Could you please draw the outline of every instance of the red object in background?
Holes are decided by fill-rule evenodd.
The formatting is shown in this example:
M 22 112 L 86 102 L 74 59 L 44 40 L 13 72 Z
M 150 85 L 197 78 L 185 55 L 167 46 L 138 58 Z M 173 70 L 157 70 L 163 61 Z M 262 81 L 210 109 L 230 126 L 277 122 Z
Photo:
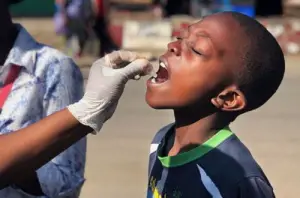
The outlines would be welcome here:
M 12 65 L 7 77 L 6 78 L 4 85 L 1 89 L 0 94 L 0 109 L 2 109 L 7 98 L 10 93 L 13 86 L 14 81 L 16 80 L 21 70 L 21 67 L 16 65 Z
M 105 16 L 106 12 L 106 8 L 107 10 L 105 3 L 104 5 L 104 0 L 92 0 L 94 1 L 95 9 L 97 17 L 101 17 Z
M 103 16 L 105 11 L 104 9 L 103 0 L 97 0 L 98 15 L 99 16 Z
M 111 37 L 115 44 L 117 44 L 121 49 L 122 45 L 123 31 L 123 27 L 122 25 L 110 24 L 108 27 L 108 31 Z

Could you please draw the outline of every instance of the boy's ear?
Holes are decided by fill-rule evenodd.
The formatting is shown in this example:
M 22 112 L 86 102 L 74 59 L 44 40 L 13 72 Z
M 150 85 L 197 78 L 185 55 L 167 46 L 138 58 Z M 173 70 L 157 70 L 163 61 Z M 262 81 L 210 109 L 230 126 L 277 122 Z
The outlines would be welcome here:
M 240 90 L 235 87 L 230 87 L 228 88 L 227 88 L 223 91 L 216 97 L 211 99 L 212 104 L 218 109 L 224 111 L 240 111 L 246 108 L 247 103 L 246 99 L 244 95 Z

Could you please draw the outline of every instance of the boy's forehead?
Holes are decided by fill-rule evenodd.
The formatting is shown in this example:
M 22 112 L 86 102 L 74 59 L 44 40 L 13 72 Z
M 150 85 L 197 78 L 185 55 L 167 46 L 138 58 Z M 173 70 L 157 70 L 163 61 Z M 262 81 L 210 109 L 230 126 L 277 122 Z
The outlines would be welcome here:
M 205 28 L 205 26 L 212 26 L 212 25 L 229 27 L 233 26 L 237 27 L 238 24 L 236 22 L 229 14 L 221 13 L 216 13 L 218 14 L 214 14 L 203 17 L 202 19 L 190 25 L 190 28 L 194 28 L 201 27 Z
M 215 14 L 207 16 L 201 20 L 195 23 L 191 24 L 188 28 L 189 35 L 190 34 L 197 34 L 200 32 L 204 32 L 214 41 L 222 45 L 227 44 L 240 39 L 243 37 L 243 32 L 241 27 L 237 21 L 230 15 L 222 13 L 217 13 L 219 14 Z
M 215 49 L 218 51 L 218 54 L 226 55 L 227 58 L 233 57 L 233 55 L 237 53 L 246 43 L 245 37 L 241 27 L 238 22 L 234 20 L 234 18 L 227 14 L 219 13 L 221 14 L 215 14 L 207 16 L 201 20 L 192 24 L 188 27 L 188 31 L 190 35 L 196 35 L 200 32 L 204 32 L 211 40 Z

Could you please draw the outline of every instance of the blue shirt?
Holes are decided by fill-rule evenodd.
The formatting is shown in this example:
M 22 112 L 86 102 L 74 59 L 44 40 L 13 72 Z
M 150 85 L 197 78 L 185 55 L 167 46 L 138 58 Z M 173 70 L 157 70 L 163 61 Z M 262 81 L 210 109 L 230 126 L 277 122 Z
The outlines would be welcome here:
M 260 167 L 254 159 L 249 151 L 232 131 L 227 127 L 221 130 L 201 145 L 192 148 L 175 156 L 167 156 L 173 146 L 175 137 L 175 125 L 171 124 L 161 129 L 154 138 L 150 150 L 149 175 L 147 198 L 242 198 L 274 198 L 273 189 L 267 178 Z
M 74 63 L 71 58 L 67 57 L 60 52 L 52 48 L 39 43 L 34 40 L 25 29 L 18 25 L 20 31 L 13 47 L 10 52 L 4 65 L 0 67 L 0 87 L 4 82 L 12 64 L 14 64 L 21 67 L 21 71 L 18 77 L 15 81 L 11 91 L 3 107 L 0 117 L 0 133 L 5 134 L 28 126 L 55 112 L 64 108 L 68 105 L 78 101 L 83 96 L 83 79 L 80 70 Z M 86 139 L 84 138 L 53 159 L 37 171 L 38 178 L 42 189 L 46 197 L 56 198 L 65 197 L 76 197 L 80 189 L 84 182 L 84 175 L 86 148 Z M 0 198 L 30 198 L 35 197 L 25 193 L 21 190 L 11 186 L 0 191 Z

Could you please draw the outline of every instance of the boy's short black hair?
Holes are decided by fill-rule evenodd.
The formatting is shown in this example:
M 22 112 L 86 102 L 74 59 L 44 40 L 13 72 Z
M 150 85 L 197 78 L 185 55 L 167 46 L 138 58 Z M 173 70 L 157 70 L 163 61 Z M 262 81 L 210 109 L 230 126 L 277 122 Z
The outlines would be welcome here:
M 233 12 L 229 12 L 233 19 L 238 22 L 246 36 L 245 37 L 247 45 L 242 53 L 241 62 L 243 66 L 240 71 L 237 80 L 241 91 L 245 94 L 247 101 L 246 111 L 249 111 L 259 107 L 269 100 L 279 87 L 283 78 L 285 70 L 285 64 L 284 55 L 281 48 L 276 40 L 273 36 L 264 26 L 254 19 L 240 13 Z

